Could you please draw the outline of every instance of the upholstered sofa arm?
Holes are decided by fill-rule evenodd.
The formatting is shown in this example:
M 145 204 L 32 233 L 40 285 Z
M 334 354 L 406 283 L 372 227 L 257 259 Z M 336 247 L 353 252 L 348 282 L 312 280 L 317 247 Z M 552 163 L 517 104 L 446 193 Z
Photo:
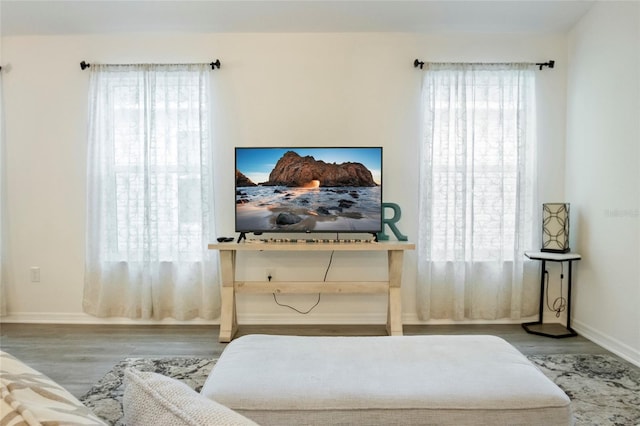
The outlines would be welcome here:
M 74 396 L 58 384 L 45 375 L 30 367 L 6 352 L 0 351 L 0 424 L 5 425 L 71 424 L 78 425 L 106 425 L 106 423 L 95 415 Z

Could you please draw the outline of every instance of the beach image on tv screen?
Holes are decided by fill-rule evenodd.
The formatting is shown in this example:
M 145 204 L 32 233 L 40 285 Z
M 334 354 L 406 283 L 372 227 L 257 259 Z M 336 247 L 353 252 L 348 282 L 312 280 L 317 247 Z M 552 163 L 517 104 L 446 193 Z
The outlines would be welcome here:
M 358 147 L 354 148 L 235 148 L 235 178 L 236 232 L 354 232 L 373 233 L 381 231 L 382 195 L 382 147 Z

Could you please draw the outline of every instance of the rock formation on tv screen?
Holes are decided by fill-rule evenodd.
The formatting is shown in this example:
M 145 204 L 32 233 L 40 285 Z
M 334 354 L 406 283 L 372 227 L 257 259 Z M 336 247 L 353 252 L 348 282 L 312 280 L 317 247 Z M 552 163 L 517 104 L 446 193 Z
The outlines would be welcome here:
M 279 160 L 269 176 L 269 180 L 261 185 L 270 186 L 277 186 L 300 187 L 308 185 L 311 181 L 319 181 L 319 186 L 324 187 L 372 187 L 377 186 L 370 171 L 362 163 L 347 162 L 339 164 L 320 161 L 311 156 L 302 157 L 293 151 L 288 151 Z
M 240 171 L 236 170 L 236 186 L 239 187 L 244 187 L 257 186 L 257 184 L 252 181 L 242 173 Z

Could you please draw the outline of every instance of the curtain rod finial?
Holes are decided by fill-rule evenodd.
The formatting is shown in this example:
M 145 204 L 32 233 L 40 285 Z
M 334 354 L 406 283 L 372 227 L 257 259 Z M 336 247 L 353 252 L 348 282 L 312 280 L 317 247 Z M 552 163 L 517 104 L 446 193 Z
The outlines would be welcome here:
M 216 61 L 210 63 L 212 70 L 216 69 L 216 66 L 219 70 L 221 65 L 221 64 L 219 59 L 216 59 Z
M 80 62 L 80 64 L 81 70 L 85 70 L 86 68 L 90 67 L 90 64 L 86 62 L 84 60 Z
M 539 70 L 542 70 L 544 66 L 545 67 L 550 67 L 548 68 L 553 69 L 555 65 L 555 60 L 549 60 L 548 62 L 542 63 L 536 63 L 535 65 L 539 66 Z
M 415 59 L 413 63 L 414 67 L 415 68 L 420 67 L 418 68 L 423 69 L 424 63 L 424 61 L 420 61 L 417 59 Z

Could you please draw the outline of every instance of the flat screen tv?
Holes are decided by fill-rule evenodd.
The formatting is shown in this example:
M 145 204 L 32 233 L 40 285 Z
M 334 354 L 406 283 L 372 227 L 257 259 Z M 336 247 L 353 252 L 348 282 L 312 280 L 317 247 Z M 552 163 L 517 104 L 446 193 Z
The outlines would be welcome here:
M 314 232 L 339 233 L 379 233 L 382 229 L 382 147 L 236 147 L 235 152 L 235 228 L 242 236 L 246 233 L 310 233 Z

